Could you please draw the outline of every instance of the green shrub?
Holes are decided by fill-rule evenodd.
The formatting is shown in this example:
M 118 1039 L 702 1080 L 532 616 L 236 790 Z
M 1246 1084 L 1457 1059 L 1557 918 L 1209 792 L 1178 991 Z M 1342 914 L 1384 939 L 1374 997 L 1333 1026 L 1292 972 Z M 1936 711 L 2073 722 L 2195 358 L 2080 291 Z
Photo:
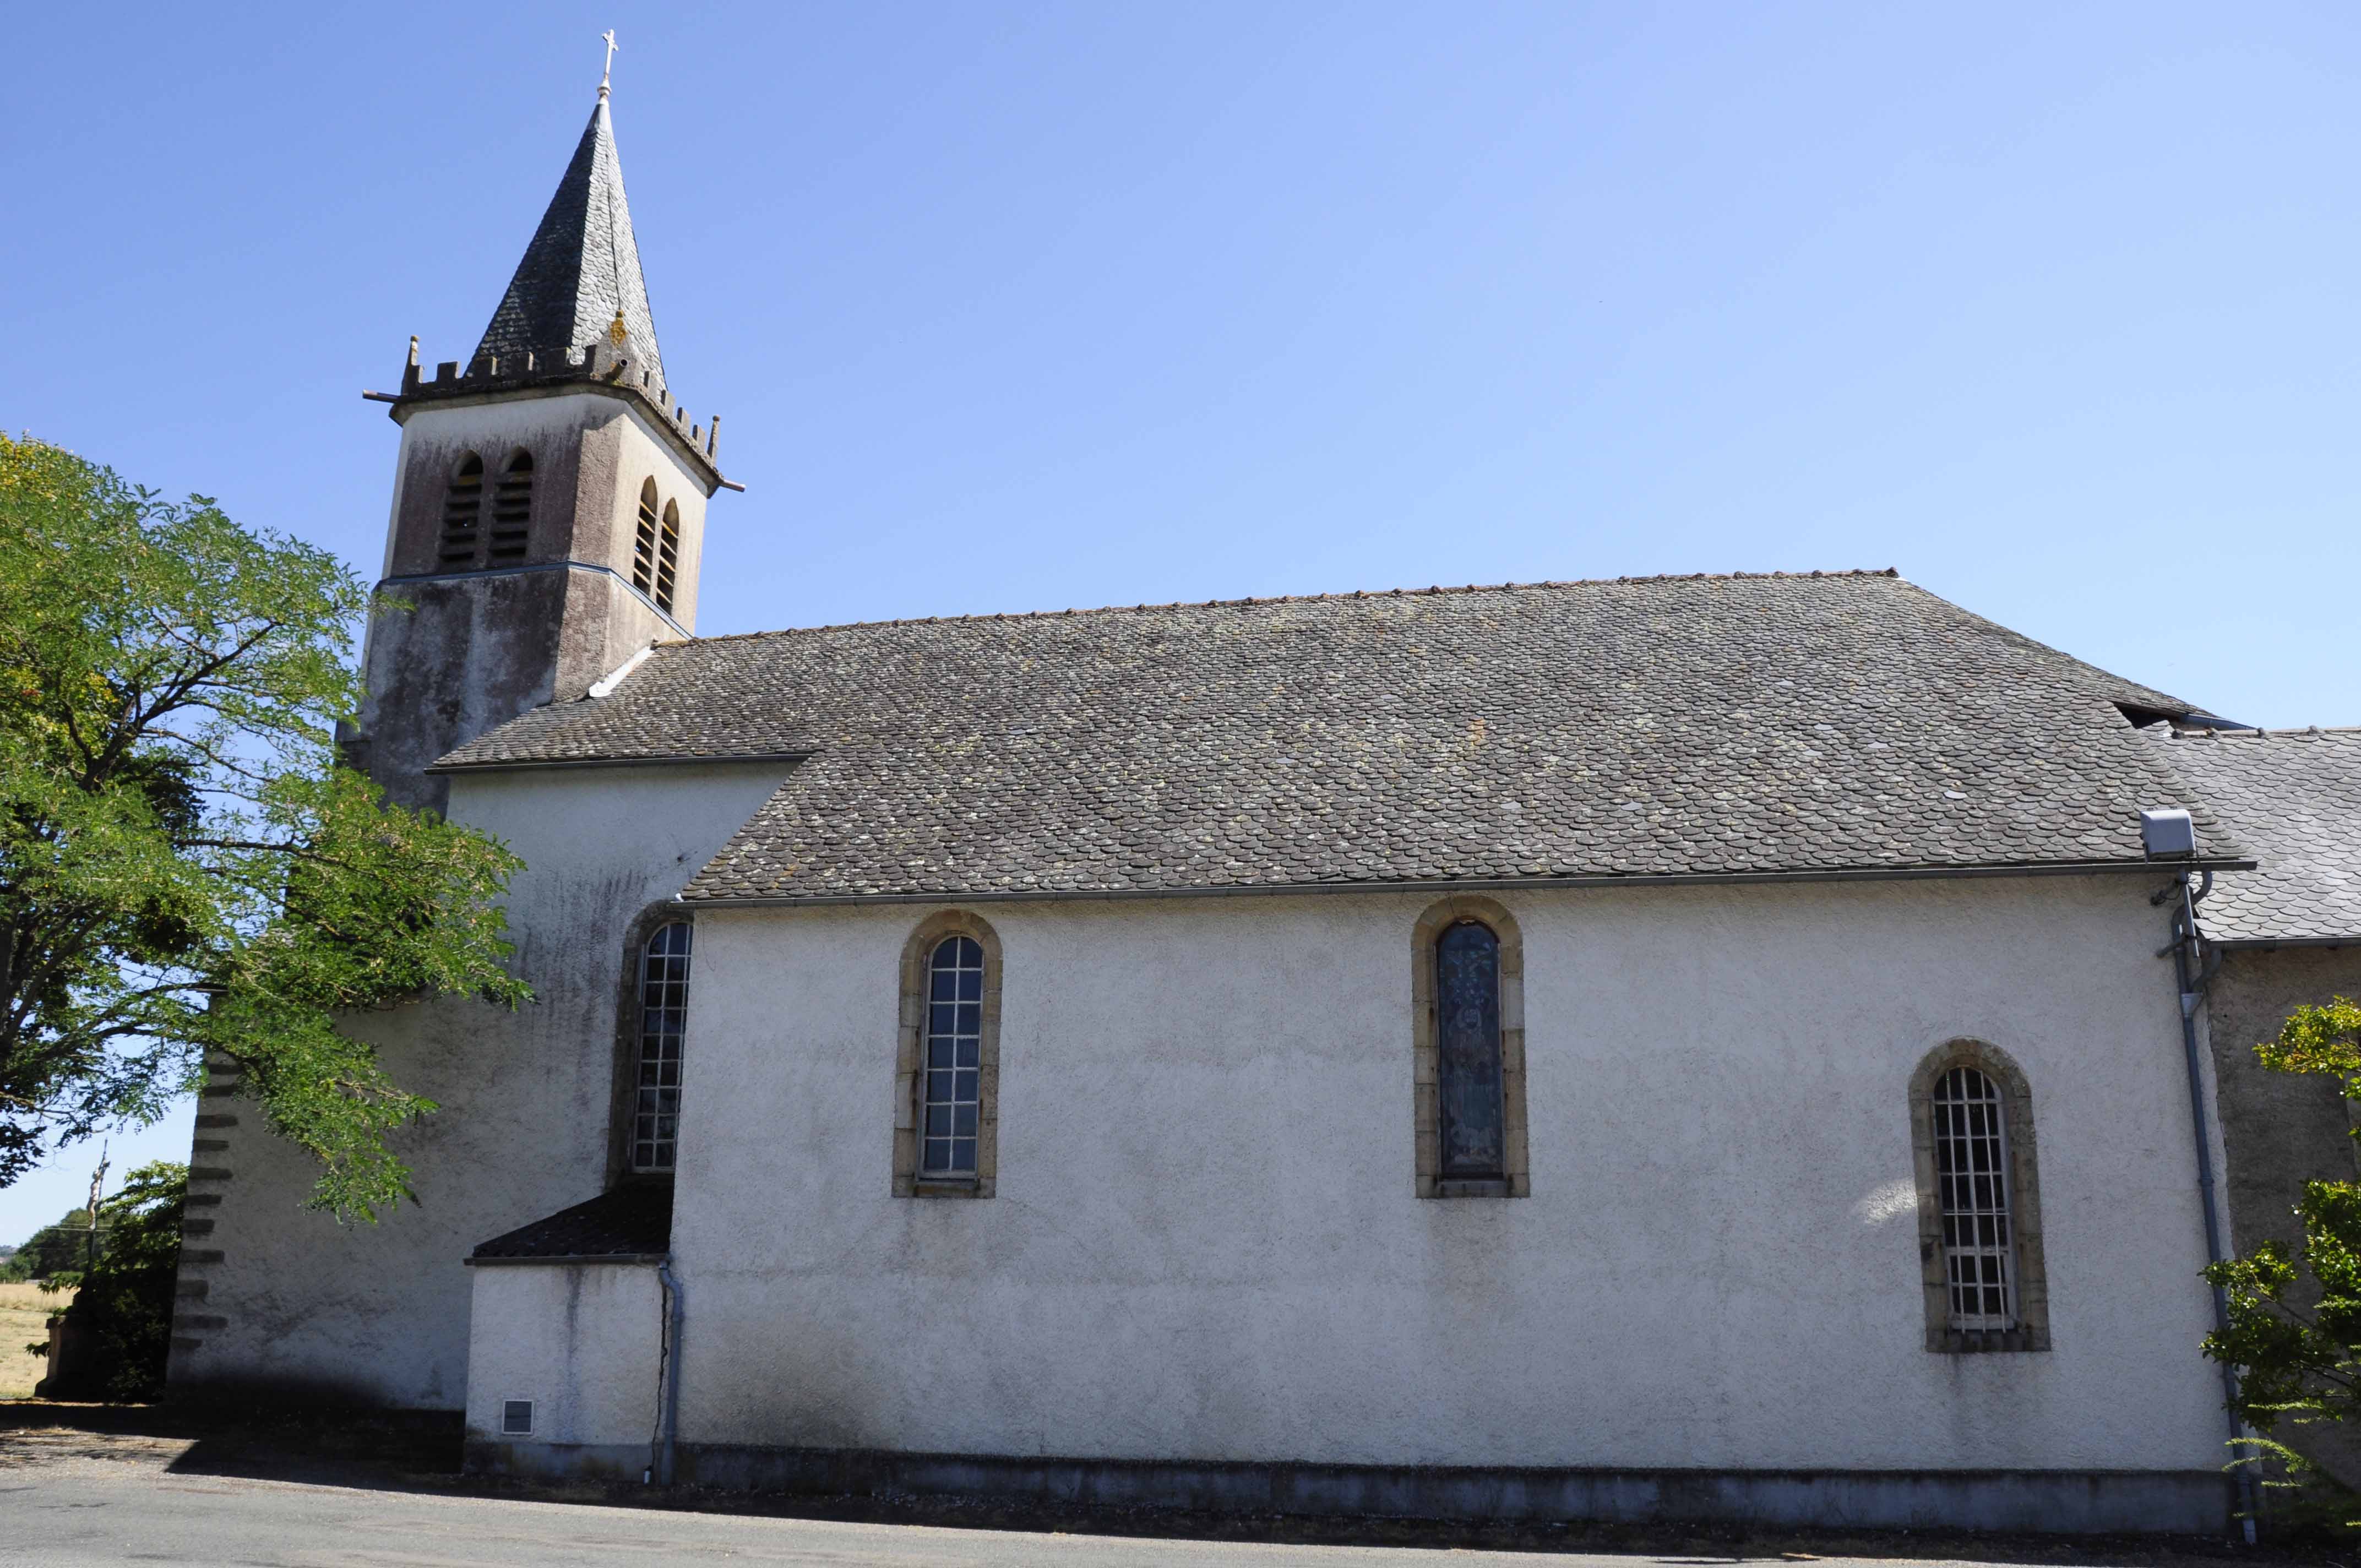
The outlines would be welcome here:
M 131 1401 L 154 1398 L 162 1387 L 169 1350 L 186 1186 L 186 1166 L 157 1161 L 130 1171 L 122 1189 L 100 1203 L 99 1218 L 107 1244 L 96 1266 L 80 1274 L 60 1271 L 44 1283 L 45 1291 L 77 1291 L 63 1315 L 81 1341 L 72 1365 L 36 1390 L 46 1398 Z

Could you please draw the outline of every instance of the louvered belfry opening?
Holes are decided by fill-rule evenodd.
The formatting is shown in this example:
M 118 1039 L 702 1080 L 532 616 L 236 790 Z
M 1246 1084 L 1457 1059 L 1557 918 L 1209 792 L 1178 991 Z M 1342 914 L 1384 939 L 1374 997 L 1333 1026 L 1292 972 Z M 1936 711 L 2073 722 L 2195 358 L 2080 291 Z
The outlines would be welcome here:
M 669 614 L 674 608 L 679 553 L 679 515 L 676 501 L 666 501 L 663 513 L 656 561 L 654 599 L 659 609 Z
M 522 563 L 527 552 L 533 466 L 530 454 L 521 449 L 514 454 L 494 488 L 488 560 L 495 565 Z
M 657 489 L 652 477 L 644 481 L 640 495 L 632 582 L 641 593 L 653 597 L 659 526 Z
M 445 569 L 468 569 L 478 565 L 482 539 L 481 520 L 485 466 L 480 456 L 471 452 L 467 455 L 448 487 L 444 507 L 438 564 Z

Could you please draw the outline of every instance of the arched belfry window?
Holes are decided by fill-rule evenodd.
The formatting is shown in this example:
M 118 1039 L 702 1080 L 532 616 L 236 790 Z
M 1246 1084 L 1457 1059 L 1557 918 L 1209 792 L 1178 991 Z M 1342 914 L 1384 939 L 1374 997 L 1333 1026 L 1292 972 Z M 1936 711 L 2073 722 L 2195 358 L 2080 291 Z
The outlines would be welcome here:
M 1416 1190 L 1420 1197 L 1521 1197 L 1530 1193 L 1521 935 L 1513 916 L 1494 901 L 1462 894 L 1433 906 L 1417 922 L 1412 940 L 1413 1072 Z
M 479 565 L 482 538 L 481 519 L 485 480 L 485 465 L 478 454 L 466 453 L 445 491 L 437 565 L 443 570 L 467 570 Z
M 512 455 L 494 489 L 488 555 L 489 564 L 496 565 L 522 563 L 527 554 L 533 466 L 530 454 L 520 449 Z
M 653 597 L 659 608 L 669 614 L 674 609 L 678 566 L 680 521 L 676 501 L 667 500 L 663 510 L 656 565 L 656 586 Z
M 632 579 L 634 587 L 642 594 L 653 598 L 655 587 L 659 526 L 659 499 L 654 479 L 651 477 L 643 482 L 639 497 Z
M 672 921 L 655 927 L 641 947 L 638 981 L 639 1023 L 634 1065 L 629 1164 L 635 1173 L 671 1173 L 675 1160 L 693 927 L 686 921 Z
M 2046 1271 L 2042 1256 L 2031 1101 L 2024 1076 L 2003 1052 L 1982 1042 L 1959 1039 L 1940 1047 L 1921 1063 L 1911 1091 L 1928 1349 L 1941 1351 L 2048 1349 Z
M 897 1050 L 895 1191 L 897 1196 L 990 1197 L 995 1183 L 1001 970 L 999 940 L 989 924 L 966 912 L 946 911 L 921 923 L 906 944 L 901 968 L 901 1023 Z

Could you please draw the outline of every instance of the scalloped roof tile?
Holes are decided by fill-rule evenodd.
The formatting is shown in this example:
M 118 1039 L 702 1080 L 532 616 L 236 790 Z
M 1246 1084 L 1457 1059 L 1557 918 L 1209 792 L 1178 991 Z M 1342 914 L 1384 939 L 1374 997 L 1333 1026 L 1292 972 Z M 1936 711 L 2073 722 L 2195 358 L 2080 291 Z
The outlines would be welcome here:
M 2168 764 L 2241 839 L 2258 863 L 2257 870 L 2224 875 L 2201 907 L 2201 927 L 2211 938 L 2224 942 L 2361 940 L 2361 729 L 2299 730 L 2223 730 L 2155 738 L 2152 743 Z
M 2138 812 L 2187 793 L 2115 705 L 2186 715 L 2189 704 L 2101 671 L 1955 607 L 1887 572 L 1670 577 L 1376 593 L 860 624 L 663 644 L 609 696 L 535 709 L 442 759 L 443 768 L 802 754 L 778 792 L 685 889 L 689 900 L 1081 893 L 1561 876 L 1823 871 L 2139 861 Z M 2206 850 L 2235 854 L 2236 845 L 2200 813 Z

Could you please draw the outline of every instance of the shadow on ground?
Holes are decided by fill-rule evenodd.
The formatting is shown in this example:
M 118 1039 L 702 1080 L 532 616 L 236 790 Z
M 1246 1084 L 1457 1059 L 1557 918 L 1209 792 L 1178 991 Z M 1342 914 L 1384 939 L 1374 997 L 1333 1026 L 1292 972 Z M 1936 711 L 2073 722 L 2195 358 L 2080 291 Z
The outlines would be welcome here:
M 802 1496 L 607 1484 L 553 1484 L 467 1475 L 460 1471 L 462 1431 L 456 1413 L 382 1413 L 304 1406 L 92 1405 L 0 1399 L 0 1469 L 35 1468 L 49 1459 L 102 1459 L 145 1464 L 171 1473 L 379 1490 L 878 1524 L 1274 1544 L 1389 1546 L 1554 1553 L 1625 1553 L 1675 1568 L 1692 1565 L 1873 1558 L 2194 1568 L 2232 1560 L 2262 1565 L 2304 1563 L 2350 1568 L 2355 1554 L 2345 1548 L 2180 1536 L 2046 1536 L 1955 1531 L 1809 1530 L 1709 1524 L 1527 1523 L 1199 1512 L 1177 1509 L 1047 1504 L 984 1497 L 895 1495 Z

